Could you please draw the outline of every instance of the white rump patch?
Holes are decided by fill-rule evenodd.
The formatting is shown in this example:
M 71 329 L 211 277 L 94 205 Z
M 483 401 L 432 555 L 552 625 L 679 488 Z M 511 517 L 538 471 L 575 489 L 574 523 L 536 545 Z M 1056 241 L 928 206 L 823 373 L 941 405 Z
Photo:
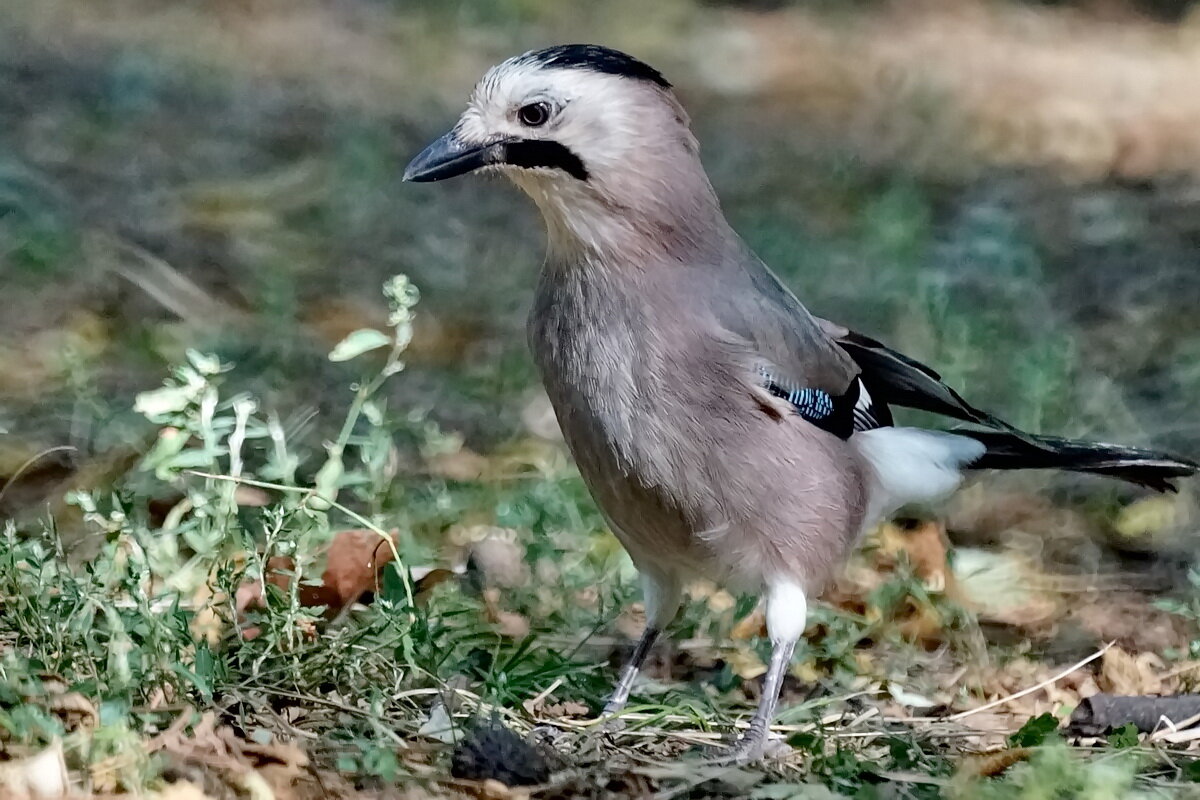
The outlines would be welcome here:
M 936 502 L 953 493 L 962 483 L 962 467 L 981 457 L 986 449 L 982 443 L 964 436 L 915 428 L 882 428 L 854 434 L 849 440 L 870 468 L 871 478 L 868 512 L 865 528 L 908 504 Z

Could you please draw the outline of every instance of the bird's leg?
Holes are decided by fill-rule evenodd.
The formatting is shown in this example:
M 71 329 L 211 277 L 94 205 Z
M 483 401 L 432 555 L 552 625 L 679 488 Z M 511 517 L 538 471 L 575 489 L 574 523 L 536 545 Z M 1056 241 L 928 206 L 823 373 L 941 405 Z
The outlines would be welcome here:
M 638 675 L 647 655 L 662 631 L 647 624 L 637 643 L 631 656 L 623 668 L 619 679 L 613 691 L 607 700 L 601 714 L 606 717 L 619 713 L 626 705 L 634 682 Z
M 632 687 L 651 648 L 666 626 L 673 620 L 679 609 L 682 593 L 680 582 L 674 575 L 644 569 L 641 574 L 644 591 L 644 601 L 647 621 L 646 626 L 629 660 L 623 669 L 619 680 L 604 707 L 602 715 L 608 717 L 619 713 L 627 703 Z M 611 719 L 606 727 L 613 728 Z
M 807 609 L 806 596 L 802 587 L 792 579 L 781 578 L 768 583 L 766 598 L 766 618 L 768 633 L 772 642 L 772 652 L 759 703 L 748 729 L 730 753 L 721 756 L 720 760 L 741 763 L 757 761 L 763 757 L 768 739 L 769 726 L 775 715 L 784 678 L 787 672 L 796 644 L 806 625 Z

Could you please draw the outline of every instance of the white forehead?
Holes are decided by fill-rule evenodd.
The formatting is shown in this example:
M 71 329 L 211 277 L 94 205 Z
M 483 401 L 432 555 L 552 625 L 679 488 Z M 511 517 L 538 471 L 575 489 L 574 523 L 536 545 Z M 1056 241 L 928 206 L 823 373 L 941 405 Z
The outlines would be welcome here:
M 550 66 L 531 61 L 525 56 L 518 56 L 492 67 L 475 87 L 470 102 L 472 107 L 485 114 L 504 113 L 514 110 L 521 105 L 539 100 L 548 100 L 562 105 L 587 96 L 591 102 L 602 102 L 605 97 L 628 90 L 628 79 L 585 68 Z

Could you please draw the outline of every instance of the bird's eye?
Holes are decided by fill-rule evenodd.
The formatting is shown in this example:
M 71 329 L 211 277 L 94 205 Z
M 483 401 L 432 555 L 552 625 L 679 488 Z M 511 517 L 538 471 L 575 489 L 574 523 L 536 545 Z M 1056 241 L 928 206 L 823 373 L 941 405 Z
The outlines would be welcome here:
M 517 116 L 521 123 L 529 127 L 539 127 L 545 124 L 548 120 L 550 116 L 550 109 L 548 104 L 544 102 L 536 102 L 521 107 L 518 111 Z

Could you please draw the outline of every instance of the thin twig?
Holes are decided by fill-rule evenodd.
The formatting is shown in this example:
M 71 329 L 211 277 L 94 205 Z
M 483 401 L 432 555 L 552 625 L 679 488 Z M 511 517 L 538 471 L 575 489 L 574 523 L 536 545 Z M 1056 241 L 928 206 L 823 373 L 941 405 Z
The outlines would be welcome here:
M 555 690 L 564 682 L 564 677 L 559 675 L 550 685 L 531 700 L 529 701 L 529 708 L 536 708 L 542 702 Z
M 0 501 L 2 501 L 9 488 L 15 484 L 26 470 L 35 463 L 45 457 L 56 452 L 65 451 L 75 452 L 77 448 L 70 445 L 60 445 L 43 450 L 31 456 L 24 461 L 4 484 L 0 489 Z
M 944 721 L 958 721 L 973 715 L 1021 698 L 1054 684 L 1090 663 L 1101 657 L 1116 643 L 1114 639 L 1094 653 L 1063 671 L 1033 686 L 981 706 L 946 717 Z

